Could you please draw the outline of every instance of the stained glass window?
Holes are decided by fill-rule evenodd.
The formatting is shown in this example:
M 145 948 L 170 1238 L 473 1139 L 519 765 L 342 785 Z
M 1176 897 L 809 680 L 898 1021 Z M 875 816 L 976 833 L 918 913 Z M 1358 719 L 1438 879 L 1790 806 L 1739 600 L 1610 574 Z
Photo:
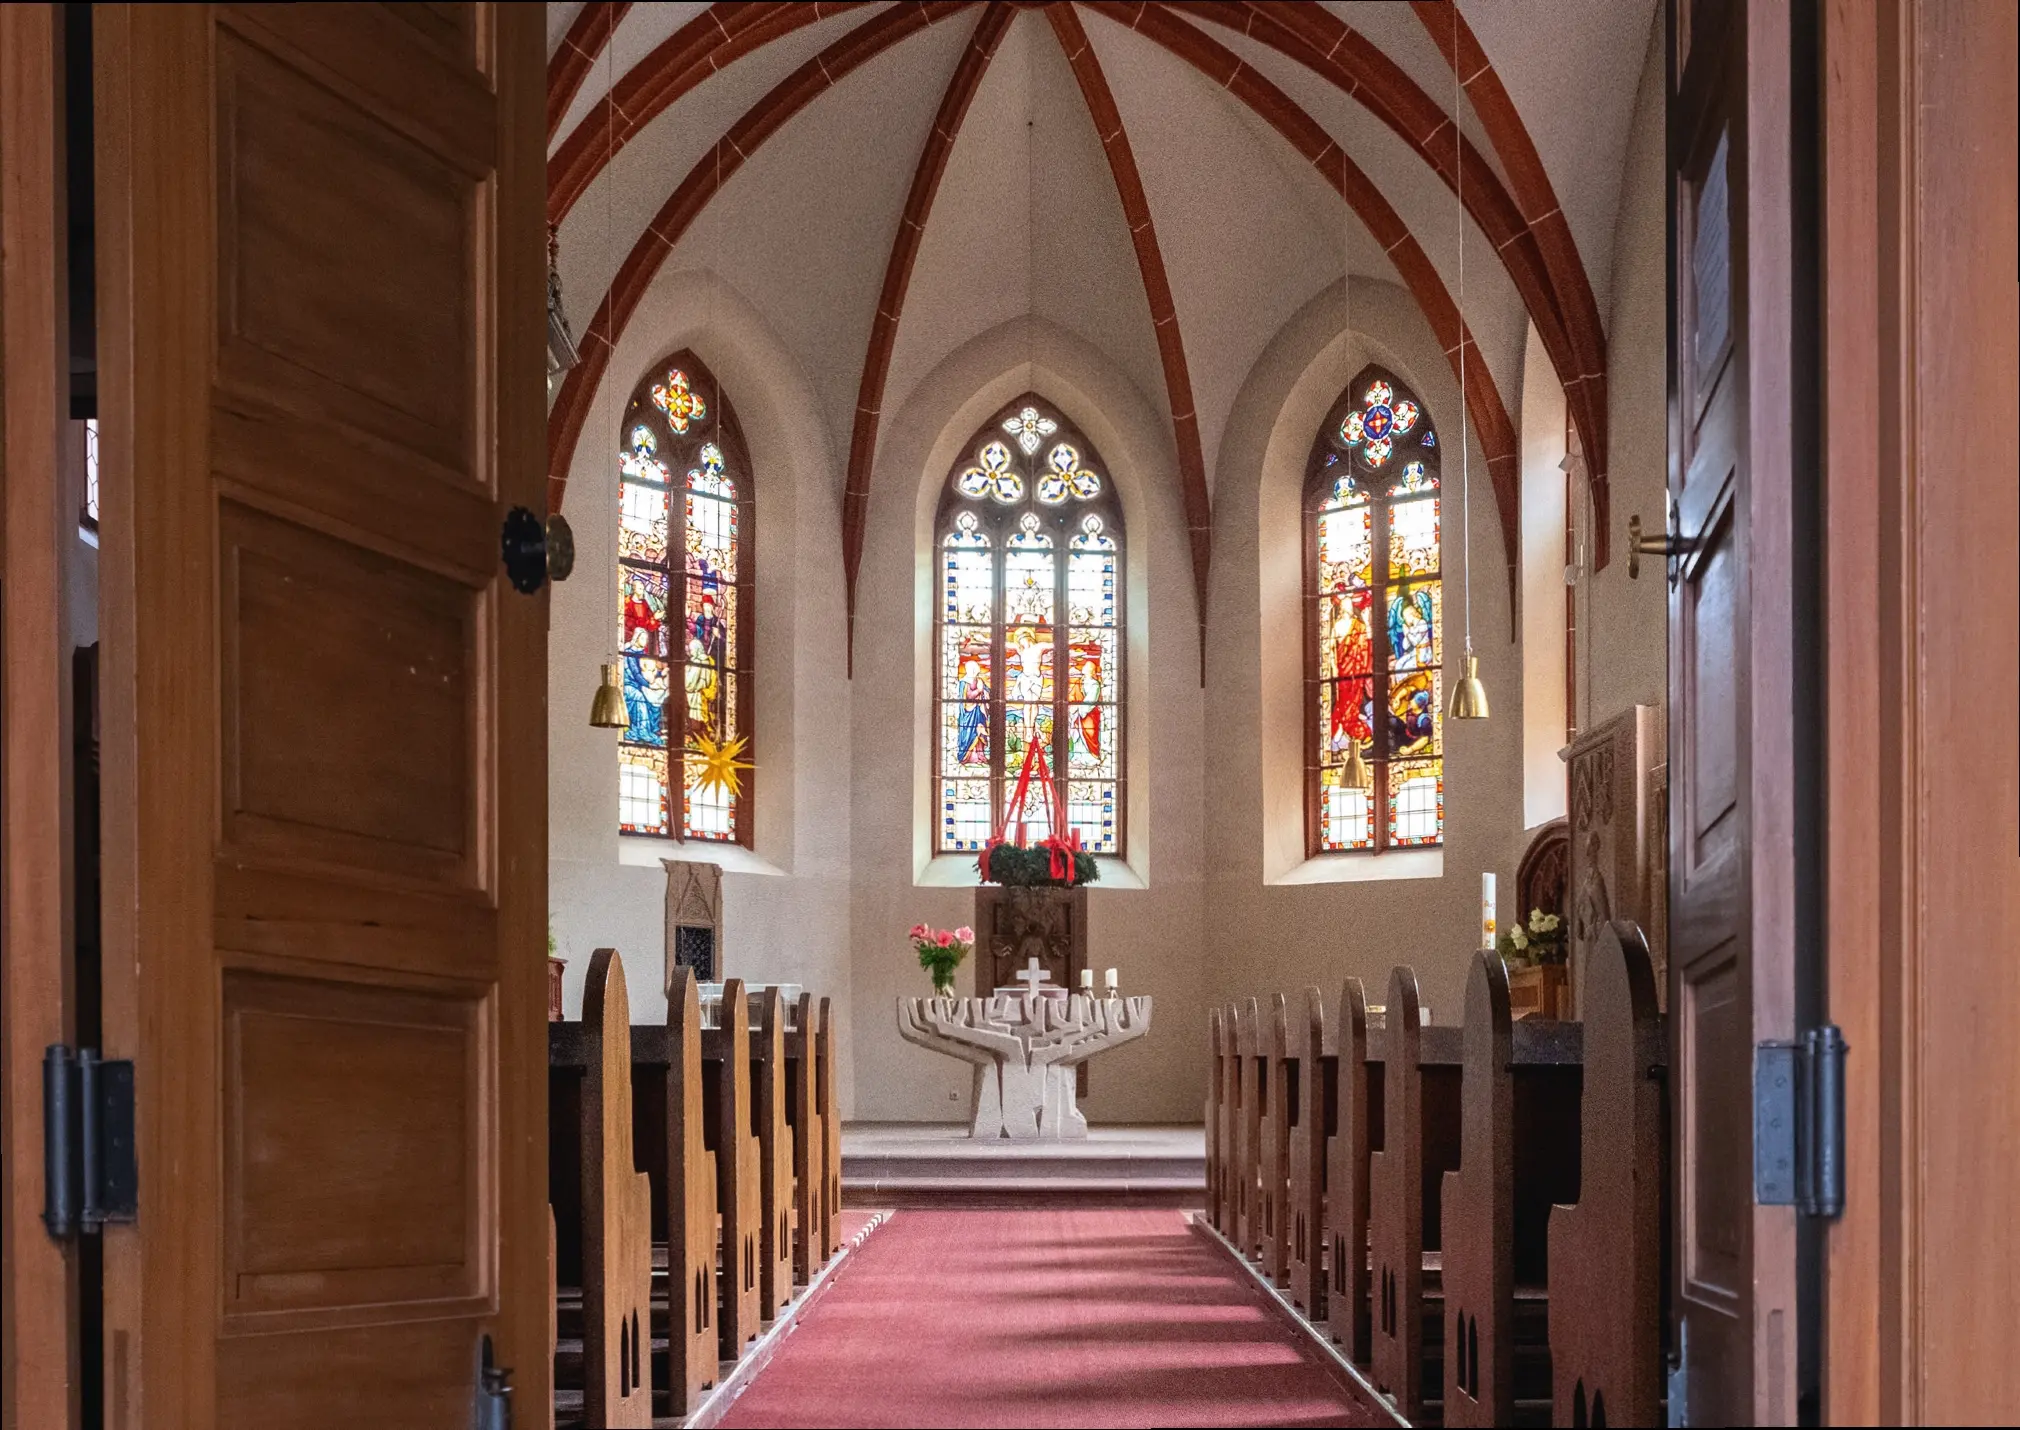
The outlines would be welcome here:
M 624 414 L 619 447 L 618 624 L 622 685 L 629 723 L 619 746 L 619 820 L 622 833 L 749 844 L 751 833 L 751 555 L 753 503 L 747 450 L 732 410 L 715 380 L 689 352 L 654 368 L 638 386 Z
M 1444 627 L 1440 529 L 1439 448 L 1431 420 L 1420 401 L 1393 375 L 1372 366 L 1361 373 L 1335 403 L 1313 445 L 1305 488 L 1307 671 L 1307 827 L 1310 852 L 1369 851 L 1441 845 L 1444 813 L 1442 664 Z M 1349 777 L 1349 759 L 1357 745 L 1368 774 L 1364 782 Z
M 936 527 L 935 848 L 941 852 L 980 851 L 995 827 L 1033 742 L 1041 743 L 1049 769 L 1063 780 L 1067 817 L 1085 849 L 1109 855 L 1123 852 L 1122 513 L 1106 468 L 1090 443 L 1044 401 L 1028 394 L 993 416 L 964 448 L 946 482 Z M 1054 791 L 1034 788 L 1025 806 L 1030 841 L 1050 832 Z

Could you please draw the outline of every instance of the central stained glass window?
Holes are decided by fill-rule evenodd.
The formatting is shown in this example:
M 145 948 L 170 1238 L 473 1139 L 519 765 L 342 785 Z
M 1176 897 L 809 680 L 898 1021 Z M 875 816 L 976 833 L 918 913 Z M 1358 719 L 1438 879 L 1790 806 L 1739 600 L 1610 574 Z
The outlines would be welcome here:
M 1334 404 L 1313 445 L 1304 489 L 1308 852 L 1368 851 L 1441 845 L 1444 815 L 1442 662 L 1443 642 L 1438 439 L 1427 410 L 1393 374 L 1372 366 L 1361 373 Z M 1350 758 L 1358 745 L 1366 780 L 1350 778 Z
M 682 352 L 650 371 L 630 398 L 619 435 L 620 501 L 618 547 L 619 625 L 623 691 L 629 724 L 619 744 L 619 820 L 621 833 L 750 844 L 751 557 L 754 507 L 747 450 L 732 410 L 715 380 L 691 353 Z
M 1068 822 L 1088 851 L 1115 855 L 1123 851 L 1123 520 L 1106 465 L 1084 436 L 1043 400 L 1029 394 L 996 413 L 964 447 L 946 481 L 936 523 L 935 849 L 940 852 L 980 851 L 1012 796 L 1031 744 L 1040 743 L 1050 771 L 1063 778 Z M 1056 792 L 1034 781 L 1024 807 L 1029 840 L 1049 834 Z

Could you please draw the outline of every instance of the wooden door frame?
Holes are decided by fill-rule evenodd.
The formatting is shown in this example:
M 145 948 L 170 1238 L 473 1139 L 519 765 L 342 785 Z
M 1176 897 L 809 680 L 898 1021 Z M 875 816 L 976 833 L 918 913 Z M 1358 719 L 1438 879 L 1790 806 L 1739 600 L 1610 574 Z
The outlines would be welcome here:
M 1999 724 L 2012 719 L 2020 659 L 2011 566 L 1987 567 L 1988 542 L 2014 536 L 2012 287 L 1998 303 L 1986 289 L 2011 284 L 2010 253 L 1981 256 L 1991 201 L 2012 205 L 2012 132 L 1972 155 L 1950 142 L 1942 152 L 2004 176 L 2005 192 L 1986 184 L 1960 220 L 1954 191 L 1931 190 L 1917 171 L 1924 124 L 1942 121 L 1945 96 L 1918 92 L 1919 42 L 1945 19 L 1945 5 L 1903 0 L 1822 0 L 1822 214 L 1827 683 L 1825 795 L 1831 818 L 1825 867 L 1830 1015 L 1846 1035 L 1846 1205 L 1825 1237 L 1824 1421 L 1911 1424 L 2009 1411 L 2016 1379 L 2010 1358 L 1959 1342 L 1955 1304 L 1936 1309 L 1943 1326 L 1924 1326 L 1937 1257 L 2006 1267 L 2003 1303 L 1970 1290 L 1968 1317 L 1993 1335 L 2020 1315 L 2010 1218 L 1971 1213 L 2020 1175 L 2020 1150 L 2000 1088 L 2015 1085 L 2013 1044 L 1957 1015 L 1956 1000 L 1986 998 L 2011 1013 L 2011 939 L 1972 937 L 2017 902 L 2020 812 L 1933 801 L 1924 765 L 1958 725 L 1932 718 L 1926 685 Z M 1983 583 L 1981 629 L 1961 632 L 1928 614 L 1929 587 L 1960 571 Z M 1989 372 L 2007 407 L 1958 432 L 1942 379 Z M 1972 82 L 2013 85 L 2012 52 L 1974 39 L 1953 50 L 1956 96 Z M 1961 1099 L 1981 1117 L 1965 1182 L 1931 1164 L 1960 1134 L 1933 1107 Z M 1986 729 L 1971 760 L 1988 789 L 2009 788 L 2020 757 L 2007 730 Z M 1975 973 L 1992 987 L 1966 990 L 1958 977 Z M 1952 245 L 1943 253 L 1917 253 L 1924 240 Z M 1944 338 L 1924 345 L 1930 313 Z
M 0 590 L 4 647 L 4 710 L 0 710 L 0 837 L 5 881 L 0 943 L 0 1041 L 4 1041 L 5 1196 L 0 1236 L 4 1238 L 4 1364 L 0 1364 L 0 1424 L 9 1428 L 74 1426 L 79 1413 L 78 1258 L 74 1247 L 53 1242 L 43 1226 L 42 1057 L 47 1044 L 71 1041 L 75 1026 L 70 604 L 65 573 L 80 514 L 65 442 L 69 434 L 69 347 L 62 7 L 51 4 L 0 5 L 0 248 L 5 250 L 0 275 L 0 383 L 4 383 L 4 590 Z

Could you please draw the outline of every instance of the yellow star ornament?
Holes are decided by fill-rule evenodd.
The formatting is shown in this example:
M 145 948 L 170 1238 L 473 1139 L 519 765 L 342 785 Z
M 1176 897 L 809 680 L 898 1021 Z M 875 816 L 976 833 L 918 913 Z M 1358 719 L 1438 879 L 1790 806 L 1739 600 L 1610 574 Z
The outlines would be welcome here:
M 701 735 L 689 748 L 690 761 L 698 768 L 696 783 L 698 788 L 717 787 L 731 798 L 741 793 L 738 772 L 751 769 L 752 764 L 738 759 L 747 745 L 747 738 L 739 736 L 722 743 L 707 735 Z

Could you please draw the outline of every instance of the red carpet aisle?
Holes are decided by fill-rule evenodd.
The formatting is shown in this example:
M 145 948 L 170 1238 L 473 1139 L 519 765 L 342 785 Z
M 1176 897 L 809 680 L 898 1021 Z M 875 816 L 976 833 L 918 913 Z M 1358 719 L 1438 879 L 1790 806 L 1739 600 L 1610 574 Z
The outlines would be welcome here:
M 1226 1258 L 1172 1209 L 1059 1211 L 901 1211 L 864 1243 L 722 1423 L 734 1427 L 859 1426 L 1359 1426 L 1385 1423 Z

